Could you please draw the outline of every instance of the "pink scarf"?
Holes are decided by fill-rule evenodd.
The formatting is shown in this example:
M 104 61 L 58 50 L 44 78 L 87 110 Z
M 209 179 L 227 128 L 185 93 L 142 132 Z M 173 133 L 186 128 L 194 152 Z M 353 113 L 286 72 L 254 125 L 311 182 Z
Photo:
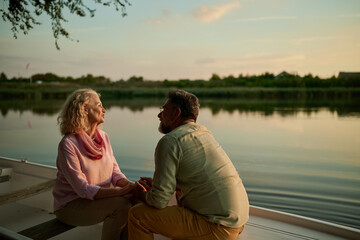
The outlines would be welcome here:
M 94 139 L 91 139 L 89 135 L 85 132 L 83 131 L 80 133 L 75 135 L 80 146 L 87 156 L 92 159 L 95 160 L 101 159 L 103 155 L 104 146 L 105 146 L 104 142 L 98 130 L 96 130 L 94 134 Z

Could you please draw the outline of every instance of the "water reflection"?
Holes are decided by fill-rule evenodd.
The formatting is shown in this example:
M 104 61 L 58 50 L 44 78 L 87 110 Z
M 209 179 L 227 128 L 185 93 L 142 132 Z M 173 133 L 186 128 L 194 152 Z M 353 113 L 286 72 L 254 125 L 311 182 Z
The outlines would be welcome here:
M 335 114 L 340 117 L 356 116 L 360 116 L 360 102 L 356 99 L 337 99 L 332 101 L 326 100 L 310 100 L 302 99 L 298 100 L 276 99 L 214 99 L 204 98 L 200 100 L 201 108 L 209 108 L 214 117 L 221 111 L 232 113 L 236 111 L 240 113 L 258 113 L 264 116 L 273 116 L 275 113 L 285 117 L 302 113 L 309 115 L 319 112 L 322 109 L 326 109 L 330 112 Z M 21 99 L 17 100 L 0 100 L 1 115 L 6 116 L 10 110 L 23 112 L 28 110 L 37 115 L 45 115 L 52 116 L 58 113 L 64 101 L 63 99 L 59 100 L 26 100 Z M 128 109 L 133 112 L 142 112 L 145 108 L 154 107 L 159 107 L 164 103 L 165 99 L 154 98 L 148 99 L 115 99 L 111 100 L 107 99 L 103 100 L 104 106 L 108 109 L 115 107 L 119 107 L 122 109 Z
M 44 115 L 51 116 L 56 115 L 59 111 L 61 107 L 64 102 L 64 100 L 31 100 L 20 99 L 16 100 L 1 100 L 0 102 L 0 106 L 1 114 L 4 118 L 10 111 L 18 111 L 21 113 L 30 110 L 33 114 L 38 115 Z
M 309 101 L 237 99 L 200 99 L 201 107 L 198 123 L 205 126 L 211 131 L 230 157 L 241 176 L 248 192 L 251 204 L 312 217 L 359 228 L 360 224 L 360 217 L 358 213 L 360 208 L 360 129 L 359 104 L 353 101 Z M 132 180 L 136 180 L 141 176 L 151 176 L 154 168 L 154 150 L 158 141 L 163 136 L 157 130 L 159 122 L 157 114 L 165 99 L 107 100 L 103 101 L 107 111 L 103 128 L 109 135 L 115 156 L 125 174 Z M 57 146 L 61 138 L 56 121 L 57 114 L 64 100 L 44 100 L 42 101 L 0 101 L 3 116 L 0 119 L 0 155 L 17 159 L 26 158 L 33 162 L 54 166 L 57 154 Z M 358 117 L 347 117 L 355 114 Z

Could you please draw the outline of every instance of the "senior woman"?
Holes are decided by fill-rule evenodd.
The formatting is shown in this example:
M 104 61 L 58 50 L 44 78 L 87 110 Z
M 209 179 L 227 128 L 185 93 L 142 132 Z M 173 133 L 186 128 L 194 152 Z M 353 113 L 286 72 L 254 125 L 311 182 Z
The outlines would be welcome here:
M 58 147 L 57 166 L 58 170 L 57 177 L 53 190 L 54 202 L 54 212 L 57 218 L 61 221 L 68 224 L 78 226 L 85 226 L 103 222 L 102 239 L 127 239 L 127 221 L 128 211 L 131 206 L 129 199 L 134 188 L 134 183 L 129 181 L 121 171 L 114 157 L 108 135 L 97 127 L 104 122 L 104 115 L 106 111 L 102 105 L 98 93 L 90 89 L 81 89 L 72 93 L 67 99 L 62 109 L 58 118 L 61 134 L 64 136 L 60 142 Z

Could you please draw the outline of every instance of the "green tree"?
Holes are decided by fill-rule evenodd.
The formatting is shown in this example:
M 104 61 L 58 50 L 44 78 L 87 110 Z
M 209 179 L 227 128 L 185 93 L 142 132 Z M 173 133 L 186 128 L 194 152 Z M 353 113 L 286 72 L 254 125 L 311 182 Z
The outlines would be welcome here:
M 60 80 L 63 79 L 55 74 L 51 73 L 47 73 L 45 74 L 35 74 L 31 76 L 31 80 L 32 79 L 35 81 L 49 82 L 53 82 L 62 81 Z
M 81 76 L 81 77 L 77 79 L 77 81 L 84 84 L 91 83 L 95 83 L 96 81 L 93 75 L 92 74 L 88 74 L 85 76 Z
M 221 79 L 219 75 L 214 73 L 213 73 L 210 79 L 208 80 L 211 81 L 220 81 Z
M 275 78 L 274 74 L 267 72 L 264 73 L 259 76 L 259 78 L 264 79 L 273 80 Z
M 5 73 L 3 71 L 0 76 L 0 81 L 7 81 L 8 79 Z
M 92 9 L 88 6 L 90 1 L 76 0 L 3 0 L 2 4 L 0 4 L 0 12 L 4 21 L 8 21 L 12 26 L 11 30 L 12 30 L 14 38 L 16 39 L 19 32 L 21 32 L 26 35 L 36 25 L 42 24 L 36 19 L 45 12 L 50 18 L 56 48 L 59 50 L 58 40 L 61 36 L 71 40 L 73 40 L 68 32 L 63 26 L 62 24 L 68 21 L 64 18 L 63 10 L 66 9 L 72 14 L 82 17 L 86 16 L 89 13 L 91 17 L 94 17 L 96 9 Z M 100 4 L 104 6 L 114 6 L 117 11 L 121 9 L 123 16 L 126 16 L 125 7 L 130 4 L 128 0 L 93 0 L 95 4 Z
M 130 83 L 137 83 L 145 81 L 144 80 L 142 76 L 139 77 L 134 76 L 130 77 L 127 81 Z

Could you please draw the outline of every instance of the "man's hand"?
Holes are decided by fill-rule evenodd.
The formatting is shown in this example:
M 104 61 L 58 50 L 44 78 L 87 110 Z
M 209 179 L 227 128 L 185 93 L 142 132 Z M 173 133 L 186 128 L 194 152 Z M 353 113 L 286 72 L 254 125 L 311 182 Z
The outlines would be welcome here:
M 152 178 L 148 177 L 141 177 L 139 181 L 138 182 L 142 184 L 148 192 L 149 191 L 151 190 L 153 181 Z
M 135 187 L 133 193 L 134 197 L 146 203 L 145 197 L 147 192 L 151 190 L 152 184 L 152 178 L 145 177 L 141 177 L 140 180 L 135 183 Z

